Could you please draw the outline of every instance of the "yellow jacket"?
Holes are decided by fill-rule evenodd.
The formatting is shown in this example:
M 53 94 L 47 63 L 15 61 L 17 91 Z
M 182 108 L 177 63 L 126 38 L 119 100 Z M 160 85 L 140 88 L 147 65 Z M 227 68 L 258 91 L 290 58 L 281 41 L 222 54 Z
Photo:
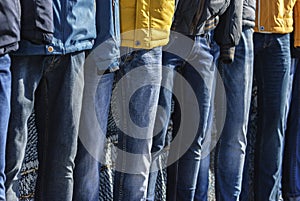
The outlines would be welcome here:
M 295 27 L 294 34 L 294 46 L 296 47 L 300 47 L 300 0 L 298 0 L 296 3 L 296 4 L 294 8 L 294 29 Z
M 121 42 L 121 46 L 129 47 L 146 49 L 150 49 L 154 47 L 166 45 L 168 43 L 173 14 L 174 14 L 174 8 L 175 0 L 120 0 L 120 10 Z
M 255 31 L 258 32 L 283 33 L 281 34 L 288 33 L 289 33 L 293 31 L 293 8 L 296 2 L 296 0 L 257 0 L 256 11 L 256 22 Z

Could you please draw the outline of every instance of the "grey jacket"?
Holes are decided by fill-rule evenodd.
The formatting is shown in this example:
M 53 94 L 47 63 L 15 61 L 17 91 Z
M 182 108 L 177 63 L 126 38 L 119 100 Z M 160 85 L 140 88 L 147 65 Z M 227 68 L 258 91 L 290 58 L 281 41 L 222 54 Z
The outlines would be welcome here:
M 220 48 L 220 58 L 219 60 L 225 63 L 230 63 L 234 60 L 235 47 L 239 42 L 241 36 L 242 30 L 242 26 L 254 27 L 255 23 L 255 8 L 256 4 L 255 0 L 244 0 L 243 2 L 239 0 L 231 0 L 230 4 L 228 8 L 224 14 L 220 17 L 220 21 L 215 31 L 215 41 L 219 44 Z
M 206 24 L 214 21 L 213 19 L 219 18 L 219 22 L 214 32 L 214 38 L 220 47 L 221 51 L 220 58 L 223 62 L 232 62 L 234 55 L 235 47 L 239 42 L 242 29 L 242 21 L 243 5 L 243 1 L 239 0 L 179 0 L 177 3 L 174 19 L 172 26 L 172 30 L 178 32 L 182 34 L 191 36 L 203 34 L 208 30 Z M 252 2 L 254 0 L 245 0 L 245 5 L 250 1 Z M 214 22 L 210 27 L 215 28 Z M 248 10 L 246 13 L 248 14 Z
M 244 0 L 243 7 L 243 25 L 251 27 L 254 27 L 255 25 L 255 14 L 256 4 L 256 0 Z
M 230 0 L 177 0 L 176 5 L 176 10 L 174 16 L 174 18 L 171 29 L 182 34 L 191 36 L 203 34 L 204 32 L 204 28 L 206 20 L 211 19 L 224 13 L 227 8 L 229 4 Z

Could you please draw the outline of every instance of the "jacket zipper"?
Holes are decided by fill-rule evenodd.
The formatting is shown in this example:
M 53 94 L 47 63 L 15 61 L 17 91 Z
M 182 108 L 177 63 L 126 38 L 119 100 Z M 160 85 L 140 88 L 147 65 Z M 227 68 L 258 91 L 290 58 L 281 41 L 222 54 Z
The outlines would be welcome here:
M 196 33 L 196 26 L 197 26 L 204 9 L 203 8 L 204 4 L 204 0 L 200 0 L 199 6 L 196 14 L 192 23 L 191 30 L 190 28 L 190 33 L 194 36 Z

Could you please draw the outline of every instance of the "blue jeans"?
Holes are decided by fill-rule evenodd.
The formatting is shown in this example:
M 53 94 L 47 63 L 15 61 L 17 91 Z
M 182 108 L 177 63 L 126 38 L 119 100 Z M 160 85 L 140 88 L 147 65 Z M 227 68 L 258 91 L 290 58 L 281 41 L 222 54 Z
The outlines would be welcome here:
M 152 147 L 151 149 L 152 159 L 149 178 L 147 193 L 147 201 L 155 201 L 155 192 L 156 182 L 159 170 L 162 171 L 166 165 L 166 161 L 163 161 L 162 155 L 165 153 L 166 137 L 168 127 L 171 114 L 172 94 L 173 83 L 174 75 L 174 69 L 172 69 L 172 66 L 165 66 L 163 62 L 162 75 L 162 79 L 160 91 L 159 96 L 158 105 L 159 109 L 157 110 L 154 128 Z M 164 53 L 162 60 L 164 63 Z
M 290 41 L 289 34 L 268 34 L 254 33 L 254 73 L 256 77 L 258 92 L 258 114 L 257 141 L 255 165 L 255 200 L 274 201 L 279 199 L 281 195 L 281 182 L 284 141 L 286 122 L 288 99 L 290 64 Z
M 34 108 L 38 137 L 38 155 L 39 165 L 35 196 L 35 200 L 51 201 L 56 200 L 71 201 L 73 192 L 73 176 L 74 162 L 77 149 L 77 144 L 79 120 L 82 101 L 83 83 L 83 66 L 85 58 L 84 52 L 77 52 L 64 55 L 46 56 L 12 56 L 12 83 L 11 112 L 6 151 L 6 192 L 7 200 L 13 201 L 18 200 L 19 194 L 19 187 L 18 180 L 25 153 L 25 149 L 28 137 L 27 121 Z
M 211 136 L 210 134 L 211 130 L 208 130 L 203 143 L 205 147 L 202 147 L 202 152 L 204 152 L 205 156 L 201 157 L 201 158 L 197 180 L 195 193 L 194 197 L 194 201 L 206 201 L 208 198 L 209 176 L 210 158 Z M 177 193 L 178 171 L 178 161 L 167 167 L 167 172 L 168 177 L 167 182 L 167 200 L 170 201 L 176 201 L 177 199 Z M 173 114 L 172 119 L 176 119 L 180 118 L 180 108 L 178 104 L 179 103 L 175 101 L 174 113 Z M 173 130 L 174 134 L 178 132 L 178 125 L 174 125 Z M 211 109 L 211 111 L 209 115 L 209 121 L 212 121 L 213 114 L 212 113 L 213 109 Z
M 7 135 L 9 117 L 10 113 L 10 108 L 11 86 L 11 77 L 10 66 L 11 62 L 10 58 L 8 54 L 0 56 L 0 112 L 1 116 L 0 125 L 0 199 L 1 201 L 5 201 L 5 185 L 4 187 L 5 179 L 5 172 L 4 174 L 5 168 L 5 151 Z
M 85 66 L 85 83 L 83 95 L 84 95 L 80 122 L 78 148 L 75 160 L 74 179 L 73 201 L 98 201 L 99 197 L 100 175 L 101 159 L 97 158 L 98 153 L 92 152 L 95 151 L 104 153 L 104 150 L 99 147 L 99 143 L 104 143 L 104 141 L 98 142 L 99 137 L 101 141 L 101 134 L 105 135 L 106 133 L 112 88 L 114 80 L 114 73 L 103 74 L 100 78 L 95 71 L 95 66 Z M 94 121 L 98 121 L 99 126 L 102 131 L 102 133 L 96 131 L 93 127 Z M 95 115 L 93 117 L 92 112 L 88 110 L 91 105 Z M 93 95 L 90 94 L 91 90 Z M 90 143 L 92 143 L 90 147 Z
M 114 201 L 136 201 L 145 200 L 146 196 L 150 170 L 152 160 L 151 153 L 156 113 L 158 103 L 160 87 L 162 76 L 162 67 L 161 60 L 162 50 L 160 46 L 149 50 L 137 50 L 129 48 L 121 48 L 121 58 L 120 69 L 117 74 L 118 80 L 113 94 L 116 98 L 116 105 L 113 109 L 112 114 L 118 117 L 119 121 L 117 124 L 119 132 L 114 189 Z
M 175 87 L 181 87 L 181 96 L 177 97 L 179 104 L 175 104 L 175 112 L 179 112 L 180 110 L 181 115 L 174 114 L 173 122 L 174 126 L 182 125 L 182 129 L 178 129 L 177 135 L 181 136 L 181 143 L 171 145 L 170 158 L 175 150 L 180 152 L 178 156 L 181 158 L 171 166 L 177 166 L 177 178 L 173 185 L 177 186 L 175 188 L 168 184 L 168 191 L 176 188 L 176 194 L 172 197 L 169 192 L 168 193 L 168 200 L 192 201 L 197 198 L 196 194 L 196 188 L 203 189 L 207 189 L 207 176 L 201 177 L 201 159 L 206 157 L 202 154 L 203 141 L 207 134 L 211 123 L 209 116 L 212 106 L 212 101 L 214 93 L 214 86 L 216 70 L 216 63 L 219 53 L 219 49 L 213 38 L 213 32 L 210 32 L 203 35 L 192 38 L 194 40 L 191 48 L 186 58 L 182 58 L 171 54 L 165 57 L 165 65 L 172 65 L 176 68 L 181 67 L 181 74 L 185 81 L 191 86 L 191 90 L 187 88 L 187 85 L 176 86 L 176 80 L 174 86 L 174 91 L 179 90 Z M 195 96 L 199 110 L 194 110 L 197 108 L 191 101 L 193 96 Z M 190 127 L 198 127 L 194 133 L 190 133 Z M 199 182 L 198 178 L 205 178 L 205 181 Z M 187 139 L 191 139 L 190 143 L 185 142 Z M 203 166 L 206 172 L 208 166 Z M 204 186 L 197 186 L 197 183 L 202 185 Z M 184 146 L 188 148 L 184 151 Z M 196 117 L 200 114 L 200 118 Z M 173 177 L 173 175 L 169 175 L 169 177 Z M 181 109 L 176 108 L 180 106 Z
M 292 69 L 294 69 L 293 82 L 292 88 L 290 92 L 292 96 L 291 99 L 291 103 L 289 111 L 289 115 L 287 125 L 285 147 L 284 174 L 284 181 L 283 185 L 285 199 L 289 201 L 300 201 L 300 171 L 299 173 L 300 163 L 299 157 L 300 149 L 300 111 L 299 107 L 300 95 L 300 86 L 299 88 L 300 80 L 300 64 L 299 59 L 292 59 Z
M 234 61 L 230 64 L 219 63 L 219 69 L 224 85 L 226 93 L 226 100 L 227 106 L 225 123 L 218 143 L 215 155 L 216 189 L 216 197 L 218 201 L 238 201 L 241 190 L 243 170 L 246 151 L 246 138 L 250 105 L 252 88 L 253 64 L 253 30 L 248 27 L 244 27 L 239 44 L 236 47 Z

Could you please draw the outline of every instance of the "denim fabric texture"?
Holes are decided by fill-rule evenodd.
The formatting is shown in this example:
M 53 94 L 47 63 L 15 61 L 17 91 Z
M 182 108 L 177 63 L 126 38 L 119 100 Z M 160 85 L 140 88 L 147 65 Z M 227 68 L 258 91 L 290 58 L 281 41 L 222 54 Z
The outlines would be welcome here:
M 80 135 L 85 135 L 89 132 L 95 132 L 94 127 L 89 127 L 91 130 L 86 129 L 83 124 L 86 124 L 86 121 L 93 122 L 91 119 L 92 117 L 92 113 L 85 110 L 86 103 L 94 106 L 97 121 L 99 121 L 99 126 L 103 133 L 106 134 L 107 124 L 113 83 L 114 81 L 114 73 L 110 73 L 102 75 L 101 78 L 95 73 L 97 71 L 90 71 L 87 66 L 85 69 L 85 78 L 86 80 L 84 88 L 84 94 L 82 110 L 80 123 L 79 134 L 79 139 L 77 153 L 75 160 L 74 179 L 74 185 L 73 200 L 76 201 L 78 200 L 83 201 L 99 201 L 100 172 L 101 162 L 98 157 L 97 159 L 98 154 L 94 152 L 91 154 L 91 149 L 95 149 L 100 152 L 104 152 L 104 150 L 100 149 L 97 139 L 97 136 L 88 139 L 90 143 L 94 143 L 91 147 L 86 147 L 89 142 L 84 141 L 82 144 L 81 140 L 86 140 Z M 95 87 L 96 89 L 94 96 L 91 97 L 87 89 L 89 87 Z M 98 83 L 94 83 L 93 80 L 97 80 Z M 96 133 L 96 134 L 101 135 L 101 133 Z
M 244 163 L 246 152 L 246 141 L 247 130 L 252 88 L 253 66 L 253 30 L 249 27 L 244 27 L 239 44 L 236 47 L 236 49 L 233 63 L 229 64 L 225 64 L 219 61 L 219 69 L 224 85 L 226 93 L 226 100 L 227 106 L 225 123 L 218 143 L 215 155 L 216 189 L 216 199 L 219 201 L 238 201 L 241 191 Z
M 119 1 L 117 0 L 110 1 L 102 0 L 96 0 L 96 26 L 97 34 L 93 48 L 92 56 L 96 66 L 98 70 L 101 73 L 108 69 L 111 73 L 119 68 L 119 61 L 120 55 L 119 51 L 120 45 L 120 30 L 119 7 Z
M 203 146 L 201 152 L 206 155 L 201 158 L 195 192 L 194 201 L 205 201 L 208 199 L 209 177 L 210 159 L 211 137 L 212 127 L 213 126 L 209 127 L 206 135 L 203 141 Z M 178 200 L 177 195 L 177 190 L 178 174 L 179 169 L 178 168 L 178 161 L 167 167 L 167 175 L 169 175 L 167 181 L 167 201 L 174 201 Z M 171 118 L 174 119 L 180 119 L 181 112 L 179 104 L 175 99 L 174 104 L 174 110 L 173 114 Z M 211 124 L 213 120 L 213 107 L 211 107 L 208 119 L 209 124 Z M 173 139 L 178 132 L 178 124 L 173 126 Z M 171 144 L 172 146 L 172 141 Z
M 300 63 L 298 58 L 292 58 L 291 69 L 294 73 L 293 74 L 293 82 L 292 87 L 290 91 L 291 95 L 291 100 L 287 125 L 285 147 L 285 154 L 283 180 L 284 178 L 284 187 L 283 185 L 284 193 L 284 198 L 289 201 L 300 201 L 300 180 L 299 182 L 300 174 L 299 170 L 300 166 L 300 162 L 299 158 L 300 148 L 300 111 L 299 107 L 300 91 L 300 86 L 299 88 L 300 80 Z
M 5 185 L 7 200 L 14 201 L 19 200 L 19 187 L 18 180 L 28 138 L 27 122 L 34 108 L 36 125 L 38 134 L 38 153 L 39 165 L 35 196 L 36 200 L 50 201 L 57 200 L 71 201 L 73 193 L 73 176 L 74 162 L 77 149 L 77 145 L 79 121 L 82 101 L 83 83 L 83 66 L 85 58 L 85 52 L 77 52 L 64 55 L 54 56 L 12 56 L 12 82 L 11 113 L 8 134 L 6 152 L 6 167 L 5 171 L 7 178 Z
M 0 56 L 0 112 L 1 116 L 0 125 L 0 199 L 1 201 L 5 201 L 5 188 L 4 184 L 6 179 L 4 171 L 5 169 L 5 151 L 7 135 L 9 117 L 10 113 L 10 108 L 11 86 L 11 77 L 10 66 L 11 62 L 10 58 L 8 54 L 7 54 Z
M 158 108 L 155 121 L 154 127 L 152 147 L 151 149 L 152 159 L 150 171 L 148 187 L 147 192 L 147 201 L 155 201 L 155 192 L 156 182 L 158 174 L 158 171 L 163 169 L 166 165 L 166 161 L 162 161 L 162 154 L 164 153 L 164 149 L 166 145 L 166 138 L 167 130 L 169 125 L 169 121 L 171 114 L 172 94 L 172 90 L 171 92 L 173 86 L 174 72 L 173 66 L 164 66 L 163 62 L 162 73 L 162 79 L 158 103 Z M 164 61 L 164 55 L 161 60 Z
M 119 0 L 110 1 L 102 0 L 96 0 L 96 19 L 97 37 L 93 49 L 85 60 L 84 77 L 85 82 L 82 108 L 80 120 L 79 135 L 78 149 L 75 161 L 74 180 L 74 188 L 73 201 L 99 201 L 100 172 L 101 162 L 101 155 L 103 155 L 105 150 L 103 149 L 105 141 L 108 117 L 113 84 L 114 82 L 114 73 L 119 67 L 119 59 L 120 55 L 119 51 L 120 41 L 119 18 Z M 110 72 L 104 75 L 105 71 Z
M 150 170 L 150 165 L 152 161 L 151 153 L 152 143 L 152 139 L 159 96 L 160 86 L 162 78 L 162 47 L 157 47 L 149 50 L 121 47 L 121 58 L 120 69 L 117 74 L 117 83 L 113 95 L 116 96 L 116 105 L 114 114 L 118 116 L 120 120 L 117 124 L 119 130 L 118 139 L 115 179 L 114 186 L 114 201 L 137 201 L 146 200 L 147 189 Z
M 200 171 L 201 163 L 201 158 L 205 158 L 204 154 L 202 155 L 203 142 L 206 135 L 210 129 L 210 114 L 212 106 L 212 99 L 214 95 L 214 86 L 216 71 L 216 63 L 219 53 L 219 49 L 213 38 L 213 31 L 212 31 L 200 36 L 190 37 L 194 40 L 193 45 L 186 58 L 181 58 L 175 55 L 169 54 L 164 56 L 164 66 L 172 65 L 172 68 L 181 68 L 181 76 L 189 83 L 193 90 L 182 89 L 182 97 L 178 97 L 181 109 L 189 115 L 183 122 L 181 122 L 180 115 L 174 114 L 173 119 L 173 123 L 175 127 L 181 124 L 186 124 L 188 120 L 190 125 L 199 125 L 199 127 L 192 144 L 191 144 L 186 152 L 182 156 L 172 167 L 177 166 L 175 169 L 177 180 L 173 181 L 173 185 L 168 184 L 168 191 L 172 191 L 172 189 L 176 189 L 176 196 L 169 195 L 167 200 L 193 201 L 195 198 L 196 188 L 202 189 L 206 189 L 208 181 L 204 181 L 198 182 L 198 177 L 201 178 L 202 169 Z M 199 105 L 200 117 L 200 122 L 196 122 L 195 111 L 189 111 L 191 102 L 191 93 L 195 94 Z M 182 133 L 182 137 L 189 137 L 189 133 Z M 177 107 L 175 103 L 175 113 L 180 111 Z M 204 171 L 208 170 L 204 164 Z M 197 183 L 202 185 L 204 186 L 197 186 Z M 203 197 L 198 199 L 203 200 Z M 172 178 L 174 175 L 170 175 Z
M 254 33 L 254 74 L 256 78 L 258 89 L 258 116 L 257 141 L 255 165 L 255 191 L 255 200 L 276 201 L 281 198 L 281 186 L 282 168 L 283 154 L 287 112 L 291 57 L 290 56 L 290 38 L 289 34 L 272 34 Z

